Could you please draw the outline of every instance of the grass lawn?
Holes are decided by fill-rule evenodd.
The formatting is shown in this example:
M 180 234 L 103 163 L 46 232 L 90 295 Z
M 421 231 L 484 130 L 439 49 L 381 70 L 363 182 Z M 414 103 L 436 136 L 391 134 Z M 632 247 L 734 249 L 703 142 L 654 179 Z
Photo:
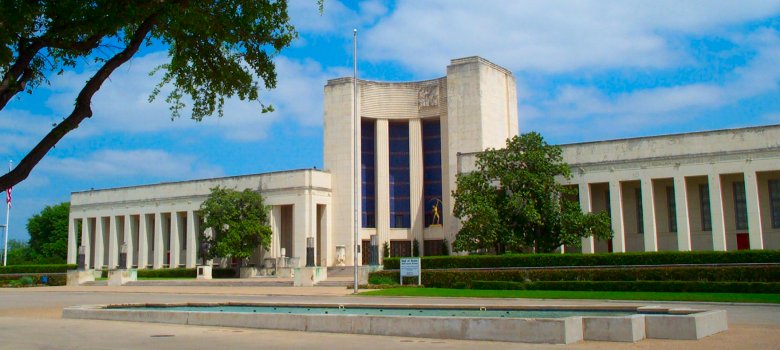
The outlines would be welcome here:
M 594 299 L 674 301 L 737 302 L 768 303 L 780 303 L 780 294 L 717 293 L 688 293 L 666 292 L 611 292 L 589 291 L 554 291 L 532 290 L 483 290 L 461 289 L 427 288 L 405 288 L 401 287 L 364 292 L 360 295 L 375 296 L 404 296 L 427 297 L 468 297 L 491 298 L 523 298 L 546 299 Z

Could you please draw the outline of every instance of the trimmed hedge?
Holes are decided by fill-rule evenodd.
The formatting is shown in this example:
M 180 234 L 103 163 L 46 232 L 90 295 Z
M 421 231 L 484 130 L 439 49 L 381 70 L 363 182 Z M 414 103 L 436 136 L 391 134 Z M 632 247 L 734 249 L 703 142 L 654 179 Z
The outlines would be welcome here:
M 77 268 L 77 264 L 50 264 L 46 265 L 12 265 L 8 266 L 0 267 L 0 274 L 8 274 L 31 273 L 65 273 L 69 270 L 73 270 Z
M 644 265 L 702 264 L 757 263 L 780 263 L 780 250 L 743 250 L 726 252 L 705 251 L 687 252 L 640 252 L 618 253 L 580 254 L 517 254 L 493 255 L 440 256 L 422 257 L 421 262 L 423 269 L 485 268 L 518 267 L 578 266 Z M 400 258 L 386 258 L 383 262 L 385 269 L 399 269 Z
M 472 289 L 499 290 L 552 290 L 575 291 L 619 291 L 642 292 L 700 292 L 723 293 L 780 293 L 780 283 L 774 282 L 770 283 L 758 282 L 712 282 L 690 281 L 552 281 L 530 282 L 488 281 L 474 281 L 468 287 Z
M 453 288 L 471 285 L 473 281 L 498 281 L 521 282 L 556 281 L 685 281 L 708 282 L 780 282 L 780 268 L 763 266 L 740 266 L 736 267 L 670 267 L 648 268 L 588 268 L 566 269 L 548 269 L 484 270 L 422 270 L 422 283 L 430 287 Z M 400 271 L 394 270 L 371 273 L 369 281 L 387 280 L 398 281 Z
M 195 268 L 176 268 L 172 269 L 144 269 L 138 270 L 138 278 L 168 278 L 195 277 L 197 276 L 197 272 Z M 232 268 L 212 268 L 212 278 L 233 278 L 237 277 L 236 270 Z
M 11 281 L 17 280 L 25 276 L 32 277 L 34 285 L 43 285 L 41 279 L 44 275 L 48 277 L 48 283 L 45 285 L 54 286 L 59 286 L 66 285 L 67 275 L 63 273 L 57 273 L 52 275 L 44 273 L 39 274 L 26 275 L 12 274 L 6 274 L 0 275 L 0 286 L 8 286 Z

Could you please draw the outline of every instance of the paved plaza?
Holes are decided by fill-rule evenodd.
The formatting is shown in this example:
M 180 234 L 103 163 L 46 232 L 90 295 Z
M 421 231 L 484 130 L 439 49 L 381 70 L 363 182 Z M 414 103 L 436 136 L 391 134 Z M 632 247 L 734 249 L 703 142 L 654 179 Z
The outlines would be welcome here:
M 478 347 L 494 349 L 774 349 L 780 349 L 780 305 L 709 303 L 678 303 L 569 300 L 430 298 L 378 297 L 352 296 L 351 290 L 341 287 L 194 287 L 136 286 L 130 287 L 84 286 L 78 287 L 0 288 L 0 349 L 196 349 L 209 348 L 232 349 L 334 349 L 472 349 Z M 635 305 L 640 304 L 698 308 L 715 308 L 728 310 L 729 316 L 729 331 L 696 341 L 668 341 L 647 339 L 634 344 L 585 341 L 569 345 L 551 345 L 433 339 L 266 330 L 106 321 L 61 319 L 61 309 L 67 306 L 89 304 L 155 302 L 222 302 L 226 301 L 263 302 L 302 302 L 345 303 L 356 302 L 398 304 L 447 304 L 458 303 L 483 306 L 522 305 Z

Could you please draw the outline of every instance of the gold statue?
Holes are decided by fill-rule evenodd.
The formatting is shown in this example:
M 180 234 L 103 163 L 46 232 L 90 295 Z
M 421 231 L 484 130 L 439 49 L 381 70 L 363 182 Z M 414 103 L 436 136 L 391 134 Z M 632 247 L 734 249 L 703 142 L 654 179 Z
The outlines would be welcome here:
M 431 225 L 429 226 L 437 225 L 441 225 L 441 219 L 439 211 L 439 205 L 441 204 L 441 200 L 435 198 L 431 201 L 433 201 L 432 210 L 432 216 Z

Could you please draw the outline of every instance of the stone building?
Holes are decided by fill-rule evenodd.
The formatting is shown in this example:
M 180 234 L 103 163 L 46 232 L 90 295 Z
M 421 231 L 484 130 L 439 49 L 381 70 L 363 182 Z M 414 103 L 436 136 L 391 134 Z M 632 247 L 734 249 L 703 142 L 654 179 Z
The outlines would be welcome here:
M 368 263 L 368 242 L 374 234 L 393 256 L 410 255 L 415 239 L 422 255 L 440 254 L 445 242 L 452 242 L 460 225 L 452 215 L 452 193 L 457 173 L 473 169 L 474 154 L 490 147 L 501 148 L 507 138 L 518 134 L 516 82 L 511 72 L 477 56 L 452 60 L 445 77 L 425 81 L 401 83 L 359 81 L 356 97 L 351 77 L 330 80 L 324 88 L 324 170 L 309 169 L 78 192 L 72 193 L 69 229 L 68 262 L 75 263 L 78 246 L 84 246 L 88 268 L 117 267 L 120 247 L 127 246 L 127 265 L 140 268 L 193 267 L 196 263 L 200 219 L 197 211 L 213 186 L 260 191 L 271 208 L 272 245 L 267 252 L 259 249 L 250 261 L 259 265 L 264 258 L 305 257 L 307 242 L 313 242 L 317 266 L 352 265 L 354 243 L 363 245 L 361 264 Z M 565 161 L 572 166 L 573 178 L 561 181 L 578 188 L 583 211 L 607 210 L 612 216 L 615 235 L 611 241 L 583 240 L 582 252 L 684 250 L 780 249 L 780 126 L 760 127 L 563 145 Z M 354 242 L 354 186 L 359 186 L 359 242 Z M 355 146 L 360 156 L 360 176 L 354 177 Z M 360 128 L 360 138 L 353 142 L 354 127 Z M 357 97 L 359 120 L 352 112 Z

